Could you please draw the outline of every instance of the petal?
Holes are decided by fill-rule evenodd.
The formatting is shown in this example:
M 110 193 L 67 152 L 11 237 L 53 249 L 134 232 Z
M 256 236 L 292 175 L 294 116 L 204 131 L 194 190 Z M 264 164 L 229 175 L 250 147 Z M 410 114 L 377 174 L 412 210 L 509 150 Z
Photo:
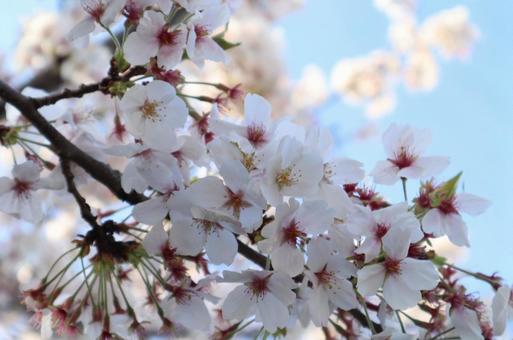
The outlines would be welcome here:
M 248 289 L 245 285 L 240 285 L 230 292 L 226 298 L 222 306 L 222 311 L 223 317 L 227 320 L 242 320 L 256 313 L 256 306 L 251 300 Z
M 191 330 L 201 330 L 205 331 L 209 329 L 211 321 L 211 317 L 209 312 L 205 305 L 204 301 L 198 297 L 194 296 L 187 300 L 183 303 L 177 303 L 176 308 L 175 319 L 180 323 Z
M 220 264 L 222 263 L 228 265 L 232 263 L 235 256 L 237 252 L 237 242 L 234 235 L 230 232 L 225 229 L 220 229 L 210 233 L 207 237 L 206 247 L 206 251 L 208 256 L 212 263 L 216 264 Z
M 470 215 L 477 215 L 481 214 L 488 209 L 491 203 L 487 200 L 478 196 L 467 193 L 461 193 L 456 196 L 456 205 L 458 209 Z
M 331 288 L 328 290 L 329 296 L 330 301 L 336 306 L 344 310 L 349 310 L 353 308 L 357 308 L 358 304 L 354 290 L 352 284 L 348 280 L 339 278 L 337 277 L 332 284 Z
M 250 180 L 248 171 L 242 164 L 239 160 L 226 160 L 221 166 L 219 170 L 220 174 L 223 178 L 227 186 L 234 192 L 236 192 L 247 186 Z
M 165 196 L 158 196 L 160 197 L 155 197 L 142 202 L 135 205 L 132 211 L 133 218 L 139 222 L 150 225 L 156 225 L 161 223 L 168 213 L 167 205 L 166 204 L 167 200 Z
M 416 160 L 415 163 L 417 166 L 423 169 L 423 171 L 420 177 L 425 178 L 431 177 L 437 175 L 447 168 L 450 162 L 448 157 L 429 156 L 431 157 L 421 157 Z
M 402 276 L 398 275 L 391 275 L 387 277 L 383 286 L 383 294 L 386 301 L 394 310 L 400 309 L 401 310 L 415 306 L 421 299 L 420 291 L 416 289 L 412 289 L 406 284 L 405 280 Z
M 205 240 L 204 233 L 197 228 L 191 225 L 190 221 L 179 221 L 174 223 L 170 231 L 170 235 L 169 237 L 171 246 L 177 249 L 177 253 L 184 255 L 189 255 L 193 256 L 198 254 L 202 250 Z
M 152 228 L 146 235 L 142 243 L 145 250 L 151 255 L 157 255 L 162 253 L 162 248 L 169 240 L 167 232 L 163 228 L 162 224 L 155 224 Z
M 373 177 L 373 181 L 377 184 L 391 185 L 396 183 L 399 179 L 398 172 L 398 168 L 389 161 L 380 161 L 375 165 L 374 169 L 369 174 Z
M 265 329 L 273 334 L 277 329 L 279 327 L 283 327 L 287 324 L 289 317 L 289 312 L 287 307 L 271 293 L 267 293 L 263 295 L 263 298 L 257 301 L 257 315 L 262 322 Z
M 412 258 L 406 258 L 401 261 L 401 275 L 406 285 L 412 289 L 425 290 L 429 290 L 435 288 L 439 281 L 439 276 L 438 272 L 435 267 L 431 261 L 414 259 Z
M 359 292 L 364 296 L 369 296 L 375 294 L 382 285 L 385 279 L 385 270 L 383 266 L 379 264 L 375 264 L 366 266 L 357 272 L 358 282 L 357 287 Z
M 271 106 L 269 102 L 264 98 L 256 94 L 247 94 L 244 100 L 244 112 L 245 118 L 244 120 L 246 125 L 250 125 L 255 124 L 261 125 L 265 127 L 269 126 L 271 121 Z
M 464 307 L 453 310 L 450 314 L 451 321 L 456 331 L 456 332 L 462 339 L 469 340 L 480 340 L 484 339 L 482 335 L 479 321 L 476 312 Z
M 331 309 L 329 305 L 329 300 L 328 293 L 321 287 L 313 289 L 311 293 L 308 298 L 308 305 L 310 316 L 313 322 L 317 327 L 326 326 L 328 323 L 328 319 L 331 313 Z
M 505 331 L 508 318 L 509 301 L 511 294 L 510 288 L 506 286 L 501 286 L 497 291 L 493 299 L 492 303 L 492 307 L 493 317 L 492 316 L 494 335 L 498 336 L 503 334 Z
M 288 244 L 284 244 L 284 245 L 276 247 L 271 254 L 271 259 L 273 267 L 276 270 L 282 271 L 292 277 L 298 275 L 303 272 L 304 268 L 304 256 L 302 252 L 298 249 L 294 247 L 289 246 Z
M 152 39 L 149 39 L 145 36 L 141 36 L 138 32 L 134 32 L 129 35 L 123 47 L 124 49 L 124 55 L 126 59 L 130 64 L 135 65 L 143 65 L 149 62 L 149 59 L 157 54 L 158 47 L 158 43 Z
M 401 228 L 391 228 L 383 238 L 383 247 L 387 255 L 388 256 L 396 260 L 401 260 L 407 256 L 411 240 L 411 237 L 413 230 L 409 229 Z
M 433 234 L 436 238 L 445 234 L 443 227 L 442 218 L 443 217 L 441 213 L 438 209 L 430 209 L 422 219 L 422 228 L 424 232 Z
M 454 244 L 458 246 L 463 246 L 470 247 L 470 244 L 468 236 L 468 229 L 460 214 L 455 213 L 454 214 L 450 214 L 443 216 L 442 222 L 444 226 L 444 230 L 445 230 L 450 241 Z

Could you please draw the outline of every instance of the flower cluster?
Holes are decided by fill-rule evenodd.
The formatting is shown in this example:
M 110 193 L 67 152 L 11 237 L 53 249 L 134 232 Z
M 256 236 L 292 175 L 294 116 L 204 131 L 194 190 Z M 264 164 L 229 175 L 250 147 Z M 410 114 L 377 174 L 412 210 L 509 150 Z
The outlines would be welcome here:
M 305 127 L 288 120 L 273 120 L 273 107 L 264 97 L 221 83 L 190 81 L 176 68 L 187 62 L 200 70 L 206 61 L 228 62 L 226 50 L 237 45 L 226 40 L 223 32 L 237 1 L 164 0 L 82 0 L 87 16 L 69 33 L 69 39 L 82 39 L 99 27 L 110 35 L 115 47 L 106 75 L 97 83 L 49 95 L 28 90 L 21 94 L 0 82 L 0 96 L 12 105 L 8 124 L 0 126 L 0 143 L 13 151 L 14 163 L 12 178 L 0 177 L 0 211 L 36 224 L 50 216 L 42 207 L 44 196 L 67 190 L 84 222 L 70 249 L 59 256 L 35 288 L 23 291 L 22 298 L 45 338 L 54 335 L 73 337 L 80 333 L 99 339 L 143 337 L 155 329 L 168 336 L 205 332 L 217 339 L 227 339 L 257 325 L 255 335 L 282 337 L 295 328 L 321 327 L 328 339 L 332 331 L 345 338 L 439 338 L 445 335 L 484 340 L 503 333 L 512 304 L 511 291 L 498 276 L 467 271 L 452 264 L 432 245 L 436 238 L 446 237 L 456 246 L 469 246 L 468 230 L 461 214 L 483 214 L 490 202 L 459 190 L 460 174 L 441 182 L 434 179 L 450 164 L 446 157 L 426 155 L 431 136 L 428 131 L 394 123 L 383 133 L 384 157 L 366 177 L 362 162 L 332 155 L 332 137 L 323 128 Z M 459 282 L 459 272 L 490 284 L 496 290 L 491 321 L 484 304 Z M 374 185 L 401 185 L 405 202 L 393 202 L 380 195 Z M 243 117 L 234 118 L 223 113 L 222 105 L 235 100 L 242 101 Z M 192 95 L 189 88 L 197 86 L 216 91 L 218 96 Z M 407 196 L 407 185 L 419 185 L 418 195 L 409 200 Z M 112 31 L 122 15 L 125 19 L 121 35 Z M 197 110 L 193 103 L 200 101 L 207 110 Z M 355 91 L 373 91 L 355 84 Z

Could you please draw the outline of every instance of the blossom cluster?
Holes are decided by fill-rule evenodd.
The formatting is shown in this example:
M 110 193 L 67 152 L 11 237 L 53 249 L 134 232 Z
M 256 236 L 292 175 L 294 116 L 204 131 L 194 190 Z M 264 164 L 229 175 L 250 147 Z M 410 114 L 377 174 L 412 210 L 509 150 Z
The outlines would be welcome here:
M 273 119 L 273 107 L 263 96 L 220 83 L 190 81 L 176 68 L 185 63 L 201 71 L 206 62 L 228 62 L 227 50 L 237 45 L 225 39 L 224 31 L 238 1 L 167 0 L 82 0 L 85 17 L 66 37 L 85 44 L 94 30 L 101 29 L 110 34 L 115 49 L 104 77 L 96 83 L 51 95 L 27 88 L 15 97 L 7 86 L 0 86 L 0 96 L 10 104 L 8 122 L 0 127 L 1 145 L 12 150 L 14 164 L 11 177 L 0 177 L 0 211 L 38 225 L 52 213 L 43 206 L 47 196 L 73 199 L 84 222 L 68 251 L 61 254 L 36 286 L 21 293 L 44 337 L 82 334 L 100 339 L 143 337 L 156 328 L 163 334 L 182 335 L 200 331 L 216 339 L 228 339 L 253 327 L 257 336 L 285 336 L 288 332 L 311 325 L 346 338 L 438 338 L 444 335 L 472 339 L 487 339 L 503 333 L 512 304 L 511 291 L 498 276 L 471 272 L 453 265 L 432 246 L 436 238 L 447 237 L 454 246 L 470 247 L 468 231 L 462 214 L 483 214 L 490 202 L 459 189 L 460 174 L 443 180 L 435 180 L 448 166 L 449 158 L 428 155 L 431 132 L 393 123 L 383 134 L 384 156 L 367 176 L 360 161 L 331 155 L 332 136 L 322 128 L 305 127 L 286 119 Z M 491 318 L 482 302 L 459 282 L 458 272 L 489 283 L 496 291 Z M 403 185 L 404 202 L 390 202 L 375 189 L 375 185 Z M 223 109 L 224 103 L 242 101 L 243 117 L 228 116 Z M 189 88 L 197 86 L 218 92 L 216 97 L 191 94 Z M 408 200 L 407 185 L 419 185 L 418 195 Z M 122 34 L 114 33 L 120 17 L 124 17 Z M 194 105 L 201 101 L 204 112 Z
M 389 48 L 376 50 L 366 55 L 340 60 L 333 69 L 331 77 L 332 87 L 339 94 L 350 104 L 363 105 L 367 116 L 374 118 L 380 117 L 392 111 L 396 105 L 396 90 L 397 84 L 403 83 L 409 91 L 430 91 L 437 85 L 439 78 L 439 63 L 435 55 L 439 54 L 445 59 L 464 59 L 471 53 L 472 47 L 479 36 L 478 30 L 470 20 L 470 14 L 465 7 L 459 6 L 441 11 L 426 18 L 420 23 L 416 12 L 417 2 L 413 0 L 374 0 L 376 7 L 386 15 L 389 20 L 388 37 L 391 46 Z

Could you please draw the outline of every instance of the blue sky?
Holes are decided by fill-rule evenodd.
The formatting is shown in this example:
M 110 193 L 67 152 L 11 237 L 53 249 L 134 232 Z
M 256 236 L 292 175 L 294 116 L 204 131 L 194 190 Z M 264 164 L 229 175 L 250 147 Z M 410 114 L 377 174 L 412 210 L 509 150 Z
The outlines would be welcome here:
M 419 14 L 423 18 L 441 9 L 461 4 L 469 8 L 472 19 L 481 30 L 481 37 L 470 59 L 463 62 L 441 61 L 441 77 L 438 87 L 431 93 L 409 93 L 405 89 L 398 92 L 398 107 L 390 116 L 378 121 L 380 132 L 393 121 L 433 129 L 433 144 L 429 151 L 434 155 L 446 155 L 450 157 L 452 164 L 444 174 L 447 178 L 462 170 L 466 191 L 486 197 L 494 203 L 483 216 L 467 218 L 472 246 L 469 257 L 464 266 L 475 270 L 490 273 L 498 270 L 509 283 L 513 282 L 513 267 L 510 263 L 513 253 L 513 180 L 513 99 L 512 93 L 513 65 L 513 51 L 510 40 L 513 33 L 510 14 L 513 10 L 513 1 L 478 1 L 426 0 L 420 1 Z M 327 74 L 340 58 L 362 55 L 374 49 L 387 47 L 386 31 L 388 19 L 374 8 L 371 0 L 308 0 L 305 8 L 286 17 L 279 23 L 285 28 L 286 60 L 292 78 L 299 78 L 302 69 L 305 65 L 313 63 L 322 67 Z M 33 13 L 42 7 L 55 8 L 55 1 L 24 0 L 10 2 L 8 10 L 1 13 L 2 29 L 1 50 L 5 51 L 12 47 L 19 30 L 19 17 Z M 317 119 L 341 136 L 347 133 L 364 122 L 361 109 L 338 103 L 320 112 Z M 368 172 L 376 161 L 384 157 L 379 137 L 363 143 L 345 142 L 338 145 L 341 152 L 364 162 Z M 402 194 L 400 186 L 384 189 L 389 197 L 400 200 Z M 410 195 L 414 193 L 414 187 L 412 182 Z M 480 284 L 471 286 L 480 289 Z

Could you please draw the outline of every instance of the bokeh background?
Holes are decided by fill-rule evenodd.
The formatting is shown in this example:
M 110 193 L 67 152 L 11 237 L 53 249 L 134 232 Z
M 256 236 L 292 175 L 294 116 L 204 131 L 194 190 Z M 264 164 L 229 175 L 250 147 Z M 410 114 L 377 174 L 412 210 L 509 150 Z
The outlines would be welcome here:
M 296 97 L 305 91 L 313 97 L 312 102 L 293 105 L 309 113 L 300 119 L 313 120 L 332 131 L 336 144 L 334 152 L 362 161 L 369 172 L 377 160 L 384 158 L 380 135 L 392 121 L 433 130 L 433 143 L 429 150 L 430 154 L 449 156 L 452 163 L 440 178 L 446 179 L 463 170 L 463 190 L 485 197 L 493 202 L 491 208 L 482 216 L 465 218 L 470 231 L 471 249 L 459 255 L 459 261 L 463 267 L 486 273 L 498 272 L 508 282 L 513 282 L 513 227 L 513 110 L 513 49 L 511 45 L 513 1 L 447 0 L 418 0 L 414 9 L 415 17 L 418 23 L 443 10 L 461 5 L 467 8 L 471 21 L 479 32 L 468 53 L 459 58 L 448 58 L 436 51 L 432 52 L 437 64 L 437 78 L 427 91 L 415 91 L 394 78 L 389 85 L 395 99 L 394 107 L 378 114 L 365 114 L 365 105 L 354 105 L 345 100 L 330 87 L 332 70 L 342 60 L 369 55 L 373 50 L 392 50 L 388 32 L 392 19 L 376 7 L 372 0 L 307 0 L 271 20 L 275 51 L 269 54 L 279 56 L 282 62 L 280 72 L 286 74 L 286 83 L 296 87 L 292 92 Z M 0 54 L 4 57 L 3 68 L 9 71 L 17 66 L 12 53 L 21 34 L 23 21 L 43 10 L 58 10 L 63 1 L 51 0 L 25 0 L 21 1 L 6 1 L 0 15 Z M 402 200 L 402 190 L 399 185 L 394 187 L 375 187 L 387 197 L 396 201 Z M 467 280 L 470 290 L 479 292 L 481 296 L 490 298 L 493 294 L 488 287 L 473 280 Z M 280 99 L 276 99 L 275 111 L 288 111 L 291 105 L 280 106 Z M 409 183 L 409 196 L 414 197 L 416 183 Z M 265 68 L 267 55 L 261 53 L 262 63 Z

